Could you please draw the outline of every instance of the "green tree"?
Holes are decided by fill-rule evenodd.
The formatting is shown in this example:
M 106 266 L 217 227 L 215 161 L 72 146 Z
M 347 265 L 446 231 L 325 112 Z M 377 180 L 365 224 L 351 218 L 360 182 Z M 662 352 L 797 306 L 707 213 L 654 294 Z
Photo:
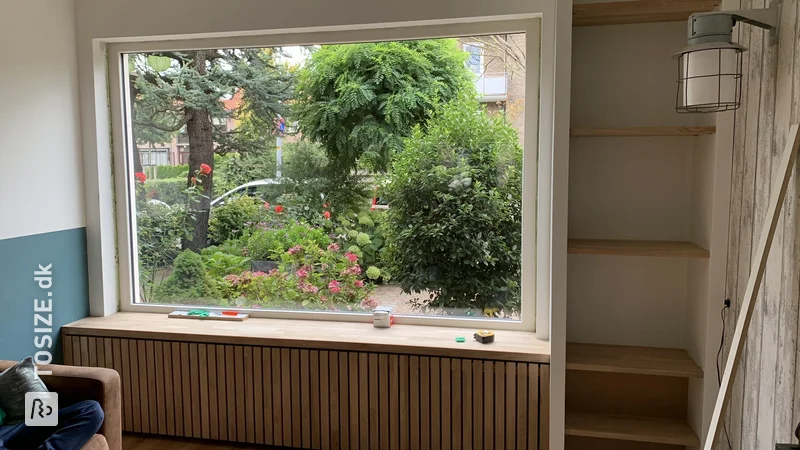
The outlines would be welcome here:
M 285 65 L 276 62 L 277 49 L 220 49 L 131 55 L 129 60 L 131 69 L 130 78 L 134 112 L 134 140 L 151 140 L 148 134 L 185 132 L 189 142 L 189 172 L 186 185 L 191 187 L 191 179 L 200 169 L 202 163 L 212 168 L 212 172 L 206 176 L 202 185 L 202 192 L 191 209 L 195 228 L 192 239 L 183 243 L 186 248 L 198 251 L 207 245 L 210 198 L 213 192 L 213 180 L 214 154 L 234 151 L 242 153 L 262 151 L 274 126 L 273 122 L 278 114 L 287 114 L 286 103 L 293 91 L 295 77 Z M 229 131 L 221 119 L 246 119 L 251 126 Z M 221 99 L 239 93 L 243 101 L 231 108 L 224 107 Z
M 413 41 L 349 44 L 325 46 L 314 52 L 306 65 L 299 73 L 297 114 L 301 131 L 305 137 L 322 144 L 336 173 L 347 174 L 360 163 L 370 169 L 385 171 L 393 154 L 401 150 L 403 138 L 409 136 L 413 126 L 424 123 L 437 103 L 450 101 L 463 92 L 475 93 L 471 74 L 465 66 L 466 53 L 460 50 L 455 39 L 439 39 Z
M 405 292 L 429 291 L 432 295 L 424 301 L 427 306 L 503 310 L 507 313 L 518 309 L 521 256 L 521 188 L 522 151 L 516 131 L 500 117 L 492 117 L 473 99 L 461 99 L 443 107 L 427 124 L 427 128 L 416 127 L 402 152 L 395 159 L 384 192 L 391 206 L 387 214 L 384 229 L 387 248 L 383 258 L 393 278 L 399 282 Z

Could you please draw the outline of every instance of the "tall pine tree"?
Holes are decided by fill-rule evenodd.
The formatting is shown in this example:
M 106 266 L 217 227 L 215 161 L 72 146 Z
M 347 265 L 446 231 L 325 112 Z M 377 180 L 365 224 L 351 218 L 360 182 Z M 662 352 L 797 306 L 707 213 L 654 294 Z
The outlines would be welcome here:
M 276 61 L 277 49 L 220 49 L 130 55 L 130 79 L 133 104 L 134 140 L 149 139 L 151 135 L 166 136 L 184 130 L 189 140 L 189 174 L 186 185 L 191 187 L 191 179 L 204 163 L 212 168 L 212 172 L 206 177 L 202 186 L 203 195 L 191 208 L 194 225 L 193 239 L 184 243 L 186 248 L 197 251 L 207 246 L 210 203 L 213 188 L 214 153 L 266 151 L 265 139 L 274 129 L 274 120 L 278 114 L 287 115 L 286 101 L 291 98 L 294 88 L 294 77 L 288 67 Z M 230 118 L 238 119 L 247 118 L 248 130 L 238 129 L 230 130 L 224 125 L 216 125 L 214 119 Z M 221 100 L 232 96 L 241 89 L 243 102 L 233 109 L 225 109 Z M 261 132 L 254 134 L 253 128 Z

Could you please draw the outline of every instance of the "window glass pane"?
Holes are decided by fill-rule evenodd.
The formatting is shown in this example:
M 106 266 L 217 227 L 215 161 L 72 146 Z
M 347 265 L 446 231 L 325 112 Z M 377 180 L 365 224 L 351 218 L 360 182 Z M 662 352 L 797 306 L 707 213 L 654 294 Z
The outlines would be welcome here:
M 211 306 L 268 310 L 311 310 L 369 314 L 377 306 L 390 306 L 398 314 L 522 320 L 521 296 L 522 176 L 525 82 L 525 56 L 525 35 L 518 34 L 388 42 L 126 54 L 128 85 L 136 86 L 136 96 L 127 100 L 126 114 L 132 118 L 134 149 L 143 166 L 159 165 L 152 180 L 141 174 L 131 177 L 130 199 L 137 238 L 136 302 L 196 307 Z M 493 68 L 484 76 L 484 64 Z M 205 70 L 195 70 L 201 60 Z

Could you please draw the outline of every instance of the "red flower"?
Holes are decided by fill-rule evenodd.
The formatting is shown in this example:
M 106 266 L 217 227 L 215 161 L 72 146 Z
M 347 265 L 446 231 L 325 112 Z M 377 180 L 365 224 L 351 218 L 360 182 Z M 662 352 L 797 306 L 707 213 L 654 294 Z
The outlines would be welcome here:
M 276 213 L 280 214 L 281 213 L 284 211 L 284 207 L 283 209 L 282 205 L 276 205 L 274 209 Z
M 329 291 L 334 294 L 338 294 L 341 290 L 341 289 L 337 280 L 332 280 L 328 285 Z
M 194 185 L 197 185 L 198 183 L 198 182 L 197 178 L 193 176 L 191 179 L 191 183 Z
M 329 206 L 329 204 L 328 203 L 324 203 L 322 206 L 324 207 L 322 208 L 328 208 Z
M 135 178 L 138 182 L 143 183 L 147 180 L 147 177 L 145 173 L 141 172 L 136 172 L 135 174 Z
M 269 202 L 265 202 L 264 205 L 263 205 L 266 210 L 269 210 L 270 208 L 270 204 Z
M 325 211 L 323 214 L 324 218 L 326 219 L 330 219 L 331 215 L 329 211 Z
M 200 174 L 205 175 L 207 175 L 211 173 L 212 171 L 211 167 L 208 165 L 203 163 L 203 164 L 200 165 Z

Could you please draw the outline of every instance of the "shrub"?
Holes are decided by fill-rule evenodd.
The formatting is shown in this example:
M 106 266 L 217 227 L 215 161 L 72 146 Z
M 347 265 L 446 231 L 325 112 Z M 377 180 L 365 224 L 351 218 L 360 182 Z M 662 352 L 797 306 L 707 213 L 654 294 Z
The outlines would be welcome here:
M 473 99 L 461 99 L 445 106 L 429 120 L 426 132 L 417 127 L 394 162 L 386 192 L 391 207 L 387 213 L 385 229 L 387 244 L 386 260 L 390 272 L 406 292 L 430 291 L 432 295 L 427 305 L 437 307 L 496 309 L 512 312 L 518 308 L 521 255 L 521 150 L 515 130 L 499 117 L 490 117 Z
M 180 241 L 185 235 L 183 224 L 185 213 L 184 209 L 179 206 L 169 207 L 164 205 L 147 202 L 143 202 L 138 205 L 137 212 L 137 231 L 142 301 L 150 301 L 154 294 L 154 290 L 164 273 L 163 269 L 170 264 L 180 250 Z
M 240 185 L 256 180 L 274 178 L 276 170 L 276 157 L 274 145 L 264 149 L 259 153 L 233 153 L 223 157 L 218 155 L 215 156 L 215 164 L 214 197 L 218 196 Z
M 325 248 L 332 242 L 323 229 L 296 222 L 291 222 L 280 228 L 254 229 L 247 241 L 247 247 L 248 255 L 254 260 L 277 260 L 291 248 L 297 246 Z
M 144 188 L 147 198 L 161 201 L 169 205 L 185 205 L 187 201 L 186 195 L 183 191 L 187 189 L 187 182 L 186 178 L 170 178 L 168 179 L 163 179 L 149 180 L 144 183 Z
M 212 280 L 207 277 L 203 260 L 200 255 L 189 250 L 185 250 L 175 258 L 172 272 L 157 289 L 157 296 L 159 300 L 175 300 L 182 301 L 216 297 L 220 294 L 214 288 Z
M 231 239 L 237 239 L 243 236 L 246 228 L 258 222 L 262 215 L 263 208 L 261 202 L 254 198 L 246 196 L 241 196 L 227 201 L 224 205 L 216 207 L 212 210 L 209 225 L 209 236 L 212 242 L 217 243 L 221 243 Z
M 155 167 L 155 176 L 152 178 L 165 179 L 179 178 L 184 180 L 188 177 L 189 169 L 188 164 L 184 164 L 182 165 L 173 166 L 169 165 L 160 165 Z
M 381 211 L 370 211 L 357 214 L 347 215 L 338 218 L 339 225 L 335 230 L 341 245 L 348 247 L 352 245 L 351 251 L 357 254 L 362 258 L 365 265 L 374 266 L 378 269 L 383 269 L 383 254 L 385 246 L 385 239 L 380 224 L 384 221 L 385 213 Z M 388 273 L 384 272 L 384 280 L 388 279 Z

